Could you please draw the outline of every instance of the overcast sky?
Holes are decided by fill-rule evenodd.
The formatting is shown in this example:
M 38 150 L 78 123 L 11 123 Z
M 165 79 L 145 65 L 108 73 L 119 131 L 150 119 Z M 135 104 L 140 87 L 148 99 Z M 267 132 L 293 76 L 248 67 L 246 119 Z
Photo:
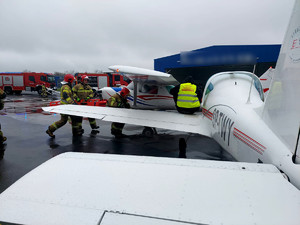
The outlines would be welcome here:
M 295 0 L 0 0 L 0 72 L 14 72 L 28 70 L 35 72 L 63 72 L 67 71 L 92 72 L 99 70 L 108 71 L 107 66 L 118 64 L 154 69 L 154 59 L 186 51 L 216 45 L 281 44 L 286 30 L 293 6 Z

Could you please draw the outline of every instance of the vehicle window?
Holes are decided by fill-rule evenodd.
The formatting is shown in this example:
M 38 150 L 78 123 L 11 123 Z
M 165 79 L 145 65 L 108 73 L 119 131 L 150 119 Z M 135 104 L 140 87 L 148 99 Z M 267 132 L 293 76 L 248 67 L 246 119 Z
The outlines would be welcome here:
M 115 81 L 120 81 L 120 75 L 115 75 Z
M 29 80 L 35 82 L 35 80 L 34 76 L 29 76 Z
M 46 81 L 46 76 L 41 76 L 40 80 L 41 78 L 41 81 Z
M 47 78 L 48 82 L 52 83 L 55 82 L 55 78 L 56 77 L 47 75 Z
M 98 86 L 97 81 L 97 77 L 95 76 L 89 76 L 89 83 L 88 84 L 92 87 L 97 87 Z

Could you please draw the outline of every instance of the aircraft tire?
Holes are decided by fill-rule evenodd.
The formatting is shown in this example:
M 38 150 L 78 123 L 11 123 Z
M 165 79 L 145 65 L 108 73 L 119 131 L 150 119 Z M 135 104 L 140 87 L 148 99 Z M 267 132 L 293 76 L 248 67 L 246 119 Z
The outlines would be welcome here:
M 149 137 L 153 137 L 154 133 L 154 130 L 150 127 L 145 127 L 142 133 L 144 136 Z

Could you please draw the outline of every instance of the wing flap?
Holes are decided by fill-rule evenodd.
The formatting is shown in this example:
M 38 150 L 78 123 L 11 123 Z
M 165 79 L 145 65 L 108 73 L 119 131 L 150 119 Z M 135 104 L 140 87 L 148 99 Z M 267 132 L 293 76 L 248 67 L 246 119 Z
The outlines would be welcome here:
M 45 111 L 64 114 L 94 118 L 106 121 L 124 123 L 136 125 L 166 129 L 187 132 L 195 133 L 207 136 L 210 136 L 210 131 L 207 120 L 201 113 L 193 115 L 188 115 L 180 114 L 176 111 L 152 111 L 148 110 L 126 109 L 122 108 L 102 107 L 89 106 L 69 105 L 59 105 L 61 106 L 45 107 L 41 108 Z

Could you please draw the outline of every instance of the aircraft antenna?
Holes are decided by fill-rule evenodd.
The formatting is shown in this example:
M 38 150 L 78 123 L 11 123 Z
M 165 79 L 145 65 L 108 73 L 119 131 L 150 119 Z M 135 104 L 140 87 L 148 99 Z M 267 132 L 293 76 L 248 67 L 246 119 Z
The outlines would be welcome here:
M 253 68 L 253 74 L 255 74 L 255 73 L 257 62 L 259 58 L 258 56 L 256 59 L 256 61 Z
M 250 97 L 252 88 L 254 81 L 254 77 L 252 77 L 251 85 L 250 88 L 248 97 L 247 104 L 248 104 L 252 103 L 250 101 Z
M 250 101 L 250 97 L 252 88 L 254 81 L 254 77 L 253 77 L 250 88 L 249 92 L 248 101 L 247 99 L 247 104 L 248 104 L 252 103 Z M 257 62 L 259 58 L 258 56 L 256 59 L 256 61 L 253 68 L 253 74 L 255 74 L 255 73 Z

